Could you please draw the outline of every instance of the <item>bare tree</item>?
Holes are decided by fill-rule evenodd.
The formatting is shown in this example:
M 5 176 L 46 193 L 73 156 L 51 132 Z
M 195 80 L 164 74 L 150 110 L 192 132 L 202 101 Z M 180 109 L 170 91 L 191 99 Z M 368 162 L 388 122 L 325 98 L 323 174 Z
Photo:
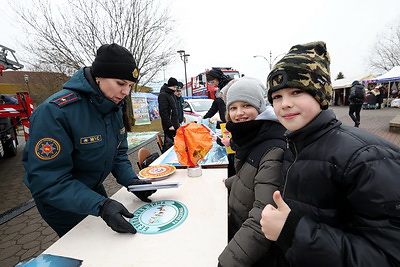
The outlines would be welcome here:
M 369 64 L 373 69 L 380 70 L 384 70 L 388 71 L 395 66 L 400 66 L 400 20 L 398 20 L 391 25 L 386 27 L 385 30 L 377 35 L 377 40 L 374 46 L 371 54 L 369 60 Z
M 154 0 L 68 0 L 62 1 L 38 0 L 32 2 L 28 8 L 25 1 L 20 2 L 16 1 L 12 2 L 15 11 L 24 24 L 26 30 L 31 37 L 24 41 L 23 46 L 31 55 L 29 62 L 36 70 L 54 71 L 71 74 L 80 68 L 92 64 L 97 48 L 103 44 L 115 42 L 127 48 L 133 53 L 138 65 L 140 83 L 144 85 L 151 80 L 167 65 L 174 61 L 176 42 L 170 40 L 178 40 L 173 35 L 173 20 L 169 17 L 169 7 L 162 8 L 161 2 Z

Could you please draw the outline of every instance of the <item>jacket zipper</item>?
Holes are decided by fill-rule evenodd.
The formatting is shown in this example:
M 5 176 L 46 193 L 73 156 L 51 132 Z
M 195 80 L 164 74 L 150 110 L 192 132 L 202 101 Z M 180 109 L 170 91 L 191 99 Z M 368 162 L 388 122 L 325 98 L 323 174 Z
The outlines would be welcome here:
M 286 137 L 287 150 L 288 148 L 289 150 L 290 144 L 288 143 L 292 143 L 293 145 L 295 155 L 295 159 L 294 160 L 291 164 L 287 170 L 285 175 L 284 186 L 282 196 L 283 197 L 285 196 L 286 188 L 288 181 L 288 174 L 291 168 L 296 162 L 298 158 L 298 154 L 296 146 L 294 142 L 290 141 L 288 137 Z

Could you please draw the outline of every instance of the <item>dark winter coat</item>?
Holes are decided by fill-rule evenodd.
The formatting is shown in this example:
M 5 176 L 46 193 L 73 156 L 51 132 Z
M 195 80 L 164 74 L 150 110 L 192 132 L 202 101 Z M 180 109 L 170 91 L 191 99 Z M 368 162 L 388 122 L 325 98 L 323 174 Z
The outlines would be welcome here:
M 178 97 L 174 96 L 176 97 L 177 105 L 178 119 L 179 123 L 182 123 L 184 121 L 184 117 L 183 106 L 184 101 L 183 97 Z
M 300 130 L 286 134 L 288 146 L 284 156 L 283 171 L 282 196 L 291 209 L 289 216 L 276 243 L 280 247 L 291 266 L 400 266 L 400 152 L 398 147 L 379 137 L 358 128 L 346 126 L 336 119 L 332 110 L 325 110 L 306 126 Z
M 218 79 L 219 81 L 218 87 L 222 90 L 232 79 L 233 81 L 233 78 L 227 75 L 224 75 Z
M 376 96 L 376 103 L 381 104 L 382 104 L 384 99 L 386 96 L 385 96 L 383 87 L 380 87 L 379 90 L 380 94 Z
M 203 118 L 205 119 L 208 118 L 212 118 L 218 111 L 219 113 L 220 119 L 224 124 L 226 121 L 225 115 L 226 111 L 226 105 L 222 98 L 217 97 L 214 100 L 211 107 L 210 108 Z
M 365 90 L 363 85 L 361 85 L 358 81 L 357 83 L 353 82 L 353 85 L 350 90 L 349 100 L 350 104 L 357 104 L 362 105 L 363 101 L 364 103 L 365 95 Z M 362 90 L 363 94 L 362 95 L 362 100 L 357 100 L 356 97 L 356 90 Z
M 377 96 L 375 96 L 372 92 L 368 95 L 367 99 L 367 103 L 370 105 L 371 105 L 375 106 L 377 102 Z
M 239 143 L 236 157 L 236 175 L 226 179 L 225 183 L 229 193 L 228 209 L 229 211 L 229 234 L 234 237 L 229 241 L 227 246 L 219 257 L 219 261 L 222 266 L 232 267 L 237 266 L 267 266 L 268 261 L 266 255 L 271 244 L 265 237 L 261 231 L 260 221 L 261 217 L 261 212 L 265 205 L 273 203 L 272 196 L 274 191 L 279 189 L 281 163 L 283 155 L 283 148 L 285 144 L 283 137 L 285 130 L 283 126 L 278 122 L 271 120 L 258 120 L 247 123 L 236 123 L 237 126 L 244 126 L 239 129 L 244 139 L 251 135 L 250 139 L 243 144 L 237 139 L 235 139 L 235 131 L 231 129 L 234 140 Z M 256 159 L 249 155 L 265 142 L 267 142 L 271 145 L 265 151 L 261 151 L 260 158 Z M 259 160 L 258 167 L 253 166 L 251 162 Z M 271 107 L 266 112 L 273 112 Z
M 174 90 L 168 88 L 167 84 L 165 84 L 160 88 L 160 93 L 158 97 L 159 113 L 161 118 L 163 130 L 165 131 L 167 130 L 172 126 L 174 126 L 175 130 L 176 130 L 180 127 L 178 115 L 177 105 L 176 98 L 174 94 Z

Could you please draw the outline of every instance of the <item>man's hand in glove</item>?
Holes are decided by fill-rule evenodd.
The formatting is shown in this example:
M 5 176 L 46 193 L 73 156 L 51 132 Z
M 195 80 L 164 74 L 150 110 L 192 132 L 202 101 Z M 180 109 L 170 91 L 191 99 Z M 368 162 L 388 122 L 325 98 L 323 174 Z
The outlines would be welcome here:
M 149 190 L 147 191 L 133 191 L 132 193 L 136 195 L 139 199 L 145 202 L 152 202 L 148 197 L 150 196 L 158 190 Z M 129 184 L 132 185 L 138 185 L 147 184 L 151 184 L 151 182 L 145 181 L 139 179 L 135 179 Z
M 134 215 L 127 210 L 121 203 L 115 200 L 107 198 L 100 204 L 100 216 L 107 224 L 110 227 L 115 231 L 119 233 L 129 233 L 136 234 L 136 229 L 123 217 L 132 218 Z

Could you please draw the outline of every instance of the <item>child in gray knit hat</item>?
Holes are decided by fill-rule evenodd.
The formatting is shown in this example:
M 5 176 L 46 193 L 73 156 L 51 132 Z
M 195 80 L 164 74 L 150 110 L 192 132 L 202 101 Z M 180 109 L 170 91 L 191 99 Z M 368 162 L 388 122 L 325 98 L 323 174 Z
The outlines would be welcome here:
M 219 257 L 219 264 L 223 266 L 252 266 L 256 264 L 262 266 L 269 266 L 266 260 L 266 254 L 272 243 L 262 234 L 260 223 L 262 209 L 267 204 L 272 203 L 272 193 L 279 188 L 281 163 L 285 144 L 283 137 L 285 129 L 278 121 L 270 105 L 265 102 L 265 86 L 256 78 L 243 77 L 233 84 L 226 93 L 227 101 L 227 120 L 226 129 L 232 133 L 232 139 L 236 146 L 235 162 L 236 174 L 226 179 L 225 184 L 229 192 L 228 207 L 229 211 L 228 226 L 229 243 Z
M 227 106 L 228 107 L 233 103 L 239 101 L 246 102 L 256 109 L 259 114 L 266 110 L 266 105 L 265 101 L 266 89 L 264 85 L 257 79 L 249 77 L 243 77 L 237 82 L 226 92 Z

